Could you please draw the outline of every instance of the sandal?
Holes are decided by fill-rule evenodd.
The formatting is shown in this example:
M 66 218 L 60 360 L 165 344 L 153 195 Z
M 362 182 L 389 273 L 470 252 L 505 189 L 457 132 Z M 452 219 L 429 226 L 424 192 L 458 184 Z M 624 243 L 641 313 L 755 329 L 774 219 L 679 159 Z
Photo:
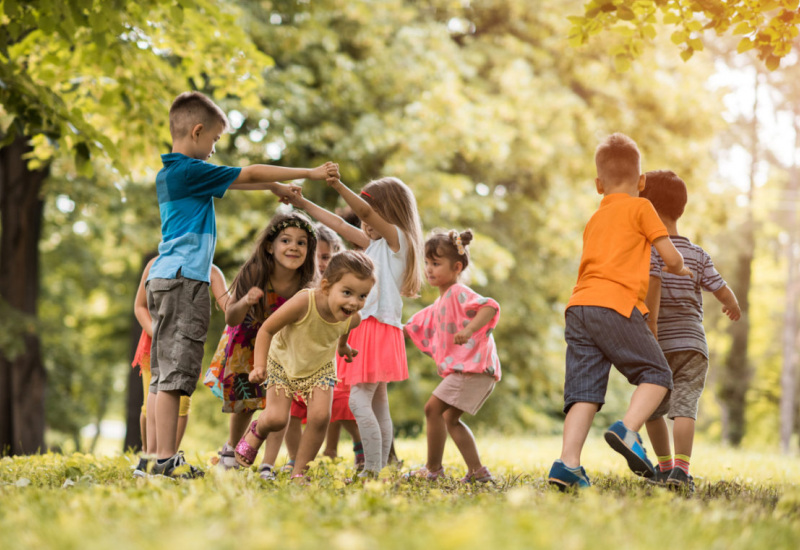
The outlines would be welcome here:
M 229 446 L 227 441 L 219 452 L 218 450 L 218 466 L 224 469 L 224 470 L 237 469 L 241 468 L 235 457 L 235 451 L 233 447 Z
M 236 446 L 235 451 L 235 456 L 237 463 L 244 467 L 248 467 L 252 466 L 254 462 L 261 444 L 264 442 L 265 438 L 260 436 L 256 430 L 257 420 L 254 420 L 249 427 L 249 431 L 259 442 L 257 447 L 255 448 L 246 441 L 246 434 L 241 439 Z
M 472 483 L 476 482 L 481 483 L 495 482 L 495 480 L 491 473 L 486 466 L 482 466 L 482 467 L 475 471 L 471 473 L 468 472 L 466 476 L 460 480 L 462 484 L 463 483 Z
M 295 474 L 290 477 L 292 483 L 297 485 L 304 486 L 310 485 L 310 479 L 303 474 Z
M 431 471 L 425 466 L 423 466 L 404 475 L 403 478 L 407 480 L 414 478 L 422 478 L 428 481 L 436 481 L 445 476 L 444 467 L 442 466 L 438 469 Z
M 258 467 L 258 474 L 261 479 L 267 481 L 276 481 L 277 477 L 272 467 L 263 464 Z

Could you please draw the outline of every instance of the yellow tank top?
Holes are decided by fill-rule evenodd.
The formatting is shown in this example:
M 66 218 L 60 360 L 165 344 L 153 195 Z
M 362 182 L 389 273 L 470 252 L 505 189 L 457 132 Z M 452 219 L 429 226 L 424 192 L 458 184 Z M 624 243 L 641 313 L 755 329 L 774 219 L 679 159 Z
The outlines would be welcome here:
M 331 323 L 324 320 L 318 312 L 315 301 L 315 294 L 313 290 L 301 290 L 309 294 L 309 306 L 306 314 L 299 322 L 285 326 L 276 334 L 270 346 L 269 355 L 271 359 L 283 367 L 289 379 L 296 379 L 309 377 L 327 365 L 335 361 L 335 355 L 339 338 L 348 332 L 351 318 L 341 322 Z

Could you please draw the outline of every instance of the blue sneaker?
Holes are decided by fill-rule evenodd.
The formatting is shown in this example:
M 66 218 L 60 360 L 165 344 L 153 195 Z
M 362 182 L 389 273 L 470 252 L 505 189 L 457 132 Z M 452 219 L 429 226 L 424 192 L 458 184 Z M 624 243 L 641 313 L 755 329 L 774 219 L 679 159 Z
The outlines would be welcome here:
M 648 458 L 639 434 L 626 428 L 622 421 L 616 421 L 605 433 L 605 439 L 610 446 L 616 451 L 623 455 L 627 461 L 629 468 L 637 475 L 647 478 L 652 478 L 655 474 L 655 470 L 652 464 Z
M 551 468 L 548 479 L 549 483 L 558 487 L 563 492 L 571 488 L 584 489 L 591 487 L 591 483 L 582 465 L 577 472 L 570 469 L 559 459 L 554 462 Z

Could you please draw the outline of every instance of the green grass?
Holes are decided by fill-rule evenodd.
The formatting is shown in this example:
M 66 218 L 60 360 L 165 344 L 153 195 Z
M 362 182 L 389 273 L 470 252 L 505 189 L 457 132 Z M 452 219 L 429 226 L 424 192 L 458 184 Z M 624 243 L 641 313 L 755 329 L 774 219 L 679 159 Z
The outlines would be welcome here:
M 546 485 L 546 473 L 561 447 L 559 438 L 478 438 L 485 462 L 499 478 L 497 486 L 463 486 L 456 480 L 465 473 L 458 454 L 450 443 L 444 460 L 453 479 L 433 484 L 403 481 L 397 471 L 385 469 L 381 481 L 347 485 L 352 454 L 336 462 L 320 461 L 313 471 L 310 486 L 294 486 L 284 476 L 275 483 L 264 483 L 252 472 L 220 472 L 210 466 L 205 480 L 132 479 L 133 456 L 48 455 L 0 459 L 0 548 L 74 548 L 78 549 L 177 548 L 238 549 L 252 547 L 359 549 L 465 549 L 548 548 L 573 549 L 678 548 L 682 549 L 795 548 L 800 547 L 800 461 L 774 454 L 731 450 L 700 443 L 692 467 L 699 489 L 692 497 L 649 486 L 627 471 L 623 460 L 598 437 L 589 438 L 583 460 L 595 487 L 577 495 L 560 493 Z M 400 440 L 397 449 L 407 468 L 424 462 L 424 440 Z M 214 452 L 187 456 L 194 464 L 207 464 Z

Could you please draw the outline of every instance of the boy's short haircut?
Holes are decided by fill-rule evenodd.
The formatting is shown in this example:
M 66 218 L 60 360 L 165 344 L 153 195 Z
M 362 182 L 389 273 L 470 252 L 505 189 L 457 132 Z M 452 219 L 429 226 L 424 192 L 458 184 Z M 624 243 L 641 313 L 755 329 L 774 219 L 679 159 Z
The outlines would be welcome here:
M 648 199 L 659 214 L 672 220 L 678 220 L 683 214 L 688 198 L 687 189 L 683 180 L 670 170 L 655 170 L 646 173 L 646 180 L 645 189 L 640 192 L 640 197 Z
M 621 133 L 613 133 L 597 146 L 595 160 L 598 178 L 609 184 L 614 184 L 622 182 L 637 181 L 641 173 L 640 158 L 640 152 L 635 142 L 629 137 Z
M 230 127 L 226 114 L 210 98 L 199 92 L 184 92 L 174 100 L 169 112 L 170 132 L 173 139 L 186 137 L 195 125 L 202 124 L 207 127 L 211 127 L 215 123 L 223 124 L 223 132 Z

